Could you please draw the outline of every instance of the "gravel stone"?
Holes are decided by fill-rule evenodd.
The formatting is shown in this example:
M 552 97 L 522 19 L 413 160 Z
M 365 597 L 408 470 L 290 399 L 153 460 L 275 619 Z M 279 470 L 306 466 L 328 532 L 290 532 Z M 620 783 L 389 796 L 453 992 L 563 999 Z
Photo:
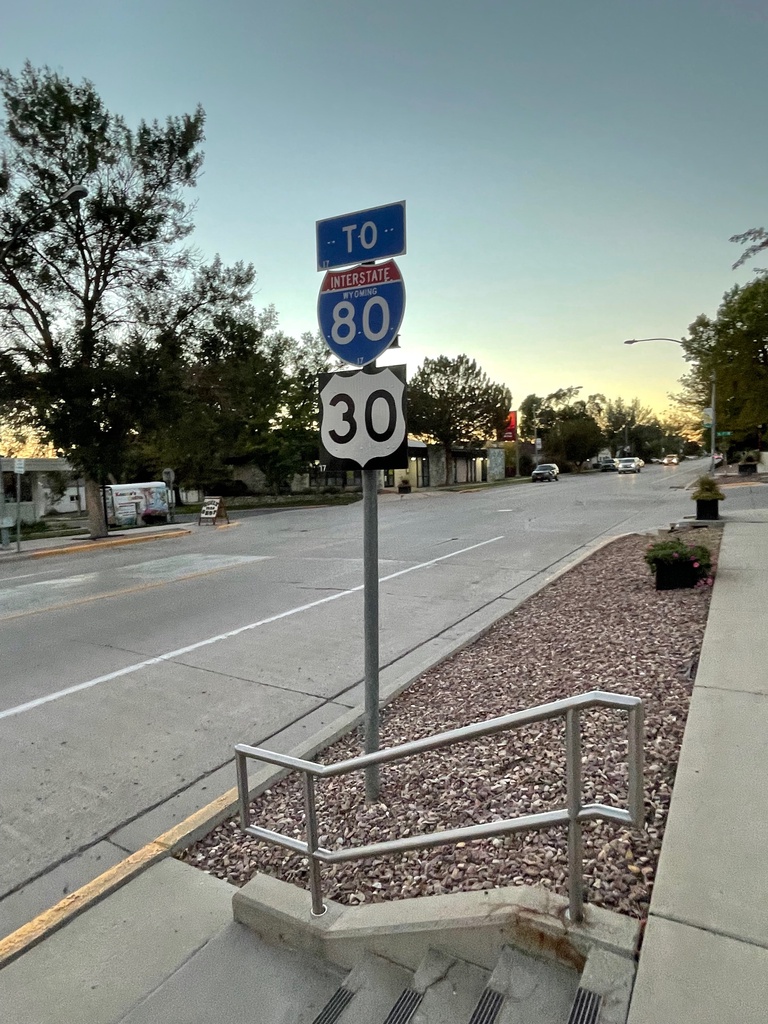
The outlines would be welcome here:
M 633 535 L 612 542 L 557 579 L 471 644 L 426 672 L 381 714 L 381 746 L 389 746 L 597 688 L 639 696 L 645 704 L 645 819 L 642 829 L 630 830 L 595 821 L 584 825 L 584 876 L 588 902 L 638 918 L 647 916 L 711 594 L 711 587 L 657 592 L 643 557 L 650 537 Z M 382 801 L 366 806 L 363 774 L 318 782 L 316 794 L 321 846 L 354 846 L 565 806 L 565 739 L 563 722 L 546 722 L 381 768 Z M 533 883 L 567 896 L 566 830 L 553 829 L 329 866 L 322 871 L 325 896 L 347 905 Z M 306 858 L 245 836 L 233 817 L 177 856 L 239 887 L 260 871 L 307 888 Z M 583 801 L 627 805 L 626 717 L 600 708 L 582 715 Z M 252 803 L 252 822 L 303 839 L 304 813 L 301 780 L 296 775 L 281 781 Z M 331 745 L 318 760 L 330 764 L 362 753 L 361 728 Z M 721 535 L 715 530 L 699 530 L 695 541 L 709 544 L 715 561 Z

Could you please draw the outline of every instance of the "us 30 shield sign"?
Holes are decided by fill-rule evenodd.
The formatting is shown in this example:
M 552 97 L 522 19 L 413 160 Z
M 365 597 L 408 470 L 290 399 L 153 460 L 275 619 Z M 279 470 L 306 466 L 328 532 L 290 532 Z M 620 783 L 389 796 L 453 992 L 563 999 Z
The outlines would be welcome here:
M 408 468 L 406 409 L 406 366 L 396 366 L 371 370 L 346 371 L 320 375 L 321 442 L 326 462 L 336 469 L 385 469 Z

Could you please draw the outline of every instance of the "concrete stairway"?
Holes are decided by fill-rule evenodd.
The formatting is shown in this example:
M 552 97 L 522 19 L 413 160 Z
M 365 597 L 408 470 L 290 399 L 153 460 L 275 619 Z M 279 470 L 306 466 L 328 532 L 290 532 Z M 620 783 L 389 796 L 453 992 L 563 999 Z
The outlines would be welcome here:
M 624 958 L 616 957 L 611 969 L 620 973 L 606 982 L 604 958 L 597 973 L 595 964 L 584 967 L 603 992 L 587 989 L 576 972 L 558 964 L 536 959 L 509 947 L 504 947 L 492 972 L 431 948 L 413 973 L 369 953 L 353 968 L 314 1020 L 313 1024 L 492 1024 L 623 1024 L 626 1018 L 631 982 L 632 967 Z M 299 1009 L 291 1020 L 304 1020 Z

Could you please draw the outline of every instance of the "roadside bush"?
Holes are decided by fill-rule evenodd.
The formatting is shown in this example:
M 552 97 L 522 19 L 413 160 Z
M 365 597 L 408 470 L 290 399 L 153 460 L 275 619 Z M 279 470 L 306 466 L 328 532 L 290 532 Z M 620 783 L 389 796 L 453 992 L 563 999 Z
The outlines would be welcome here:
M 532 472 L 534 464 L 531 456 L 524 453 L 520 455 L 520 476 L 530 476 Z

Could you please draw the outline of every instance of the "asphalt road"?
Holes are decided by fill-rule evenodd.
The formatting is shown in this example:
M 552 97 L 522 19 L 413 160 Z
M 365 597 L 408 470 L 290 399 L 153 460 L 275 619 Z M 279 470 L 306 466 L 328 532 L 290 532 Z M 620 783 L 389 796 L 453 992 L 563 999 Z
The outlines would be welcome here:
M 229 528 L 195 527 L 188 537 L 36 561 L 0 563 L 0 935 L 5 934 L 234 784 L 231 750 L 241 740 L 287 749 L 363 701 L 362 504 L 245 517 Z M 542 586 L 551 575 L 607 536 L 665 526 L 695 512 L 684 486 L 707 469 L 703 460 L 672 467 L 649 466 L 639 475 L 598 474 L 465 492 L 425 492 L 379 500 L 379 527 L 382 683 L 410 678 L 486 623 Z M 750 507 L 760 486 L 731 490 L 728 508 Z

